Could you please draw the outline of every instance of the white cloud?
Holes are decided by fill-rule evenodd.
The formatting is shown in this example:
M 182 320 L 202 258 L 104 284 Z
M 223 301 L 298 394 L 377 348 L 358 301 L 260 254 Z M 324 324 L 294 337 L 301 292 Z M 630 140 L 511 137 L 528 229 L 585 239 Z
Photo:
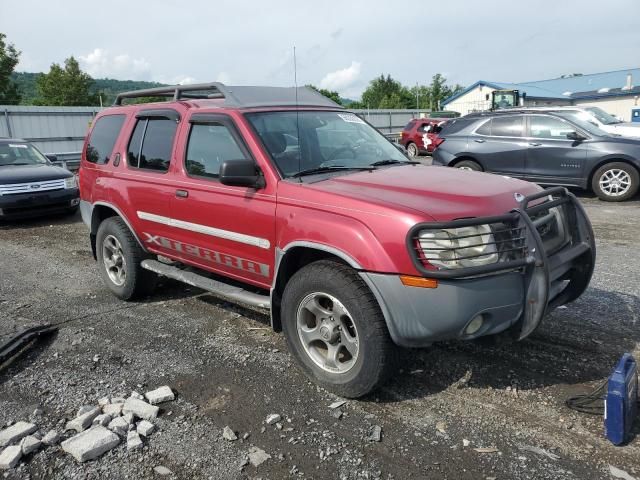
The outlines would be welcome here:
M 358 81 L 361 71 L 361 62 L 352 61 L 351 66 L 326 74 L 320 83 L 320 87 L 331 90 L 340 91 L 344 90 L 353 85 Z
M 79 59 L 83 69 L 92 76 L 96 78 L 108 77 L 120 79 L 145 79 L 149 77 L 150 65 L 144 58 L 133 58 L 128 54 L 113 55 L 106 49 L 96 48 L 86 56 L 80 55 Z
M 216 82 L 220 82 L 225 84 L 229 84 L 231 83 L 231 79 L 230 75 L 226 72 L 222 70 L 217 76 L 215 80 Z

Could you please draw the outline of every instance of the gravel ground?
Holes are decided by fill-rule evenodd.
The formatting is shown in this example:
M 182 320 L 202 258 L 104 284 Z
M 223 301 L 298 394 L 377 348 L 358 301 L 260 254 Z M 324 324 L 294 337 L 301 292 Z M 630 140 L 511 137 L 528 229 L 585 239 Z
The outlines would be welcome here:
M 79 407 L 107 395 L 126 395 L 170 384 L 178 399 L 162 405 L 157 429 L 140 451 L 128 452 L 123 444 L 95 461 L 79 464 L 55 446 L 25 457 L 19 467 L 4 473 L 5 478 L 158 478 L 153 468 L 161 465 L 174 472 L 168 478 L 266 478 L 394 479 L 421 478 L 478 479 L 611 479 L 610 464 L 640 479 L 640 441 L 637 437 L 624 447 L 614 447 L 602 437 L 602 418 L 576 413 L 563 406 L 565 397 L 587 391 L 608 375 L 622 352 L 633 352 L 640 358 L 639 290 L 640 200 L 610 205 L 581 193 L 597 234 L 598 263 L 591 287 L 579 301 L 555 311 L 527 341 L 498 347 L 479 343 L 441 342 L 428 349 L 404 351 L 401 371 L 381 392 L 360 401 L 349 401 L 335 410 L 328 406 L 338 399 L 305 379 L 286 350 L 283 337 L 270 331 L 267 314 L 245 309 L 167 279 L 153 296 L 140 303 L 124 303 L 114 298 L 102 284 L 90 252 L 87 233 L 78 216 L 0 224 L 0 342 L 23 327 L 48 322 L 61 324 L 57 336 L 31 350 L 0 373 L 0 425 L 31 418 L 43 433 L 73 417 Z M 252 447 L 261 448 L 272 457 L 257 467 L 246 461 Z M 266 425 L 265 418 L 274 412 L 283 416 L 279 425 Z M 239 436 L 235 441 L 226 440 L 221 434 L 227 425 Z M 379 443 L 371 438 L 379 426 L 382 432 Z M 31 413 L 40 406 L 44 413 L 34 418 Z

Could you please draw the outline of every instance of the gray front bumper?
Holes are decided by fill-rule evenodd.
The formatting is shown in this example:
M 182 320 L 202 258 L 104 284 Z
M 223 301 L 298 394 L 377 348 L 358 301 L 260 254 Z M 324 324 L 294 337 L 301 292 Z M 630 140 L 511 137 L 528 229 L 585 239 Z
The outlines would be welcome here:
M 391 337 L 396 344 L 405 347 L 417 347 L 426 346 L 435 341 L 450 339 L 468 339 L 501 332 L 517 322 L 521 317 L 523 309 L 524 287 L 522 273 L 514 272 L 477 278 L 446 281 L 439 281 L 438 287 L 433 289 L 404 286 L 397 275 L 361 272 L 361 276 L 373 292 L 383 311 Z M 475 316 L 482 314 L 485 320 L 481 328 L 472 335 L 465 335 L 464 330 Z

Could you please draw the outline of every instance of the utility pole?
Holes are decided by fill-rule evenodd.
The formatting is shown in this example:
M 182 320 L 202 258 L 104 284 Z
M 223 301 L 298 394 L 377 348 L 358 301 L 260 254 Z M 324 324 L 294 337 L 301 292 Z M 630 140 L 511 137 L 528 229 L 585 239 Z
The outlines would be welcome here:
M 419 91 L 418 82 L 416 82 L 416 109 L 419 109 Z

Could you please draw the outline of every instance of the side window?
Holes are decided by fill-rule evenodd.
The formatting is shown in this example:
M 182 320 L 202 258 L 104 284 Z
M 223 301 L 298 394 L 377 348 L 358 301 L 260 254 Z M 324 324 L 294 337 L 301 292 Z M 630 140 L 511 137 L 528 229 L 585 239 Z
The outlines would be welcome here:
M 194 176 L 213 178 L 218 178 L 220 168 L 223 162 L 236 160 L 247 159 L 228 127 L 221 123 L 209 123 L 207 124 L 193 124 L 189 135 L 185 163 L 185 167 L 188 174 Z
M 553 117 L 547 116 L 534 115 L 529 117 L 530 119 L 530 136 L 535 138 L 558 139 L 567 140 L 566 134 L 576 129 L 571 125 L 559 119 Z
M 484 135 L 488 136 L 491 135 L 491 119 L 489 119 L 480 126 L 476 131 L 477 134 Z
M 159 118 L 138 119 L 128 146 L 127 153 L 128 162 L 131 167 L 166 172 L 170 164 L 173 142 L 177 128 L 177 124 L 175 120 Z
M 404 131 L 410 131 L 415 124 L 416 122 L 415 120 L 411 120 L 404 128 Z
M 523 136 L 523 120 L 521 116 L 511 116 L 507 117 L 493 117 L 491 121 L 491 136 L 514 137 L 519 137 Z
M 125 115 L 107 115 L 99 118 L 94 126 L 89 139 L 86 150 L 86 161 L 98 164 L 105 164 L 108 162 L 125 119 Z

